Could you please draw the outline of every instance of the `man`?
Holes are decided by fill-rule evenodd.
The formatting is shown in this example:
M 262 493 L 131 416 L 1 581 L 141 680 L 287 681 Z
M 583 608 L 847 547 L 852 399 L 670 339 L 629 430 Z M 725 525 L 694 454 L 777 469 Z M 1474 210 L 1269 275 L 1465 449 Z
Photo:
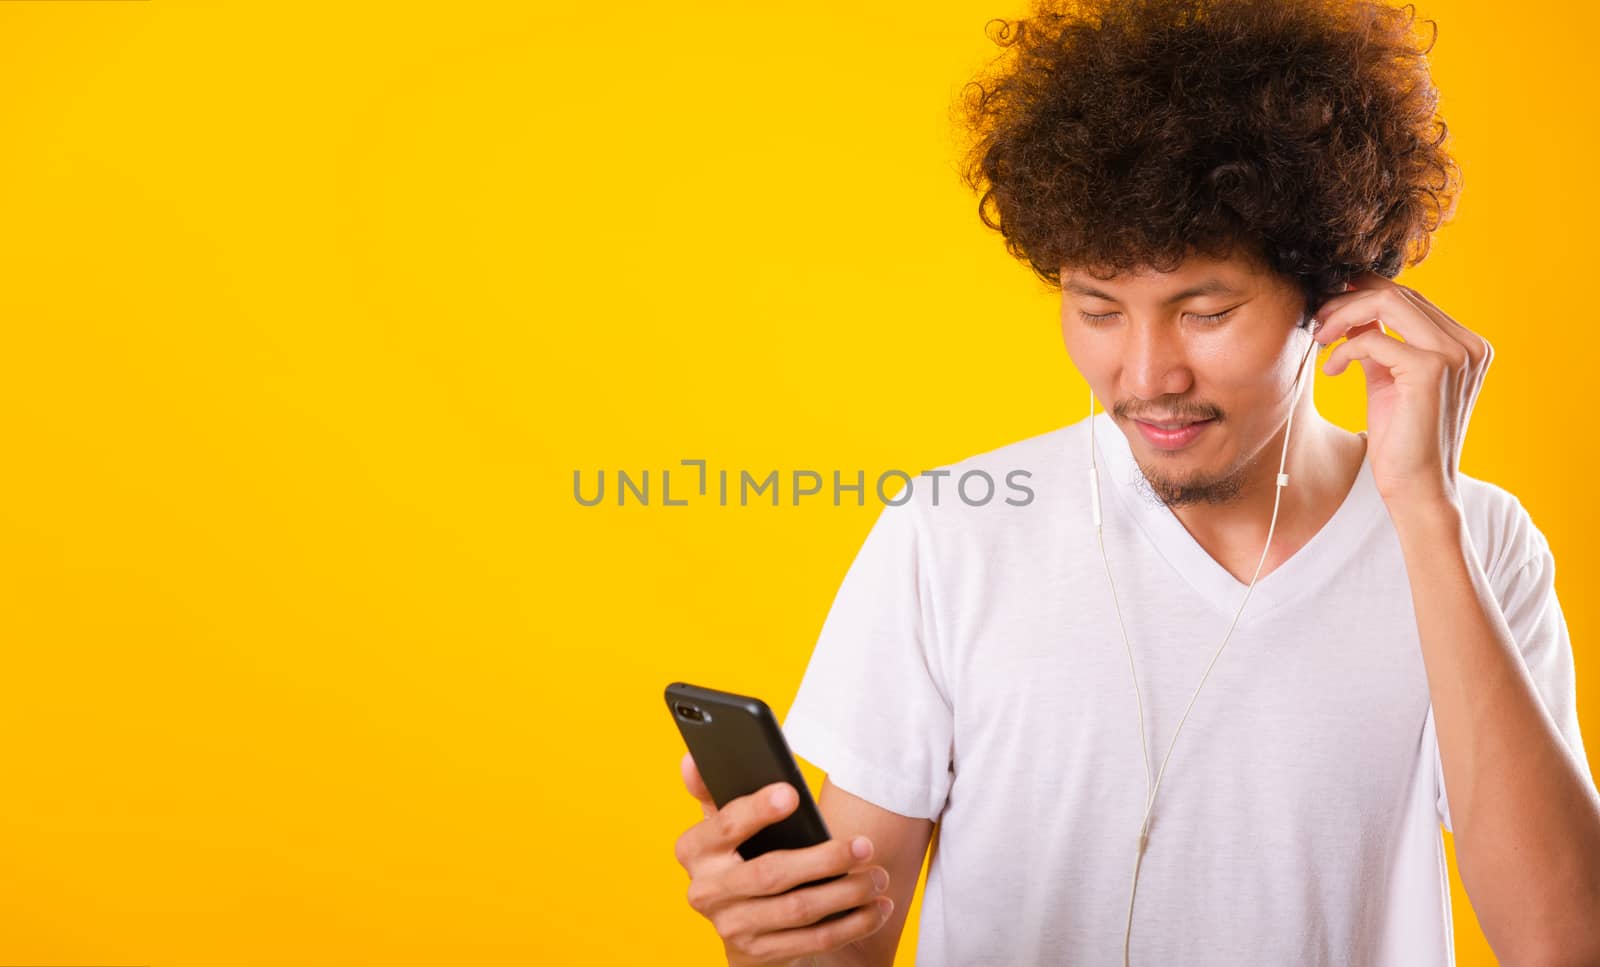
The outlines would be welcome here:
M 918 964 L 1448 965 L 1454 961 L 1442 825 L 1453 830 L 1461 875 L 1487 937 L 1504 964 L 1600 964 L 1600 806 L 1578 727 L 1572 657 L 1548 543 L 1513 494 L 1458 472 L 1461 443 L 1493 350 L 1483 338 L 1393 276 L 1426 254 L 1429 235 L 1452 211 L 1457 177 L 1409 13 L 1368 2 L 1106 0 L 1011 23 L 999 39 L 1011 55 L 977 89 L 966 118 L 977 137 L 969 173 L 985 221 L 1061 295 L 1065 348 L 1106 411 L 941 469 L 1030 474 L 1033 502 L 974 506 L 917 480 L 905 505 L 885 507 L 844 579 L 783 727 L 793 749 L 828 773 L 818 801 L 834 841 L 741 862 L 736 844 L 794 809 L 792 790 L 773 803 L 765 790 L 716 810 L 687 757 L 684 776 L 707 816 L 678 841 L 692 906 L 718 928 L 732 964 L 891 964 L 926 848 L 934 842 L 919 931 Z M 1326 375 L 1359 362 L 1368 388 L 1368 430 L 1352 434 L 1319 416 L 1311 388 L 1315 349 L 1331 346 Z M 787 892 L 833 872 L 844 879 Z

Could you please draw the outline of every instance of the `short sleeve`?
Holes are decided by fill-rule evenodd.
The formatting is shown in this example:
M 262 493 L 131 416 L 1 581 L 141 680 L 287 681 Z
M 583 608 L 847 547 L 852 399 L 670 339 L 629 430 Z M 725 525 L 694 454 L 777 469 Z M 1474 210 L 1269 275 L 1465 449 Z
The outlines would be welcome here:
M 939 673 L 933 626 L 931 580 L 914 502 L 884 507 L 846 573 L 832 603 L 782 729 L 793 751 L 825 772 L 835 786 L 888 810 L 909 817 L 936 819 L 942 813 L 951 781 L 953 713 Z
M 1579 726 L 1573 654 L 1567 625 L 1555 590 L 1555 560 L 1546 540 L 1523 512 L 1523 525 L 1530 554 L 1501 580 L 1493 583 L 1505 618 L 1541 700 L 1589 781 L 1594 784 Z M 1445 829 L 1453 832 L 1442 766 L 1430 704 L 1426 730 L 1432 739 L 1440 821 Z

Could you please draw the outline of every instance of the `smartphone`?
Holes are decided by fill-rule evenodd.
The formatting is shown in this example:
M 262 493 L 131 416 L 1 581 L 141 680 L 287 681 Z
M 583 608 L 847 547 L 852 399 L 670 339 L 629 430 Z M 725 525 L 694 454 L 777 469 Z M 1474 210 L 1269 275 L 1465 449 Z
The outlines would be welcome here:
M 665 700 L 707 788 L 718 807 L 778 781 L 789 782 L 798 794 L 799 804 L 787 817 L 756 832 L 736 848 L 747 861 L 774 850 L 807 848 L 830 840 L 830 835 L 774 715 L 766 703 L 757 698 L 674 681 L 665 688 Z M 798 889 L 839 879 L 844 873 L 796 885 Z M 852 913 L 854 908 L 832 913 L 816 922 L 826 922 Z

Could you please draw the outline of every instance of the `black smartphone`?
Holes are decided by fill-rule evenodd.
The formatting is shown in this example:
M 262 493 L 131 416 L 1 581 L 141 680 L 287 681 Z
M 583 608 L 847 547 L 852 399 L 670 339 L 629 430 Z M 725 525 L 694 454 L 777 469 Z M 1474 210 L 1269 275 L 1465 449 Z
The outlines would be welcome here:
M 674 681 L 665 688 L 665 700 L 707 788 L 718 808 L 775 782 L 789 782 L 799 795 L 798 805 L 787 817 L 756 832 L 736 848 L 746 861 L 773 850 L 804 848 L 826 842 L 831 838 L 778 723 L 767 704 L 757 698 Z M 845 875 L 839 874 L 797 885 L 794 889 L 830 882 Z M 816 922 L 827 922 L 849 914 L 854 908 L 834 912 Z
M 720 809 L 732 800 L 782 780 L 794 786 L 800 798 L 797 807 L 786 819 L 762 829 L 737 848 L 742 857 L 749 861 L 771 850 L 804 848 L 828 841 L 830 835 L 775 718 L 767 704 L 761 699 L 678 682 L 666 686 L 665 697 L 679 730 L 715 803 Z

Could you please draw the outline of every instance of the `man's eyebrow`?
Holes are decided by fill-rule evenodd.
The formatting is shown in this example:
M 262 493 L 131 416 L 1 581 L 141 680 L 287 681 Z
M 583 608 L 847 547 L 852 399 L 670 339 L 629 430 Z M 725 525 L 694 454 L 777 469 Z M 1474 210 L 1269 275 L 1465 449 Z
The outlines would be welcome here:
M 1215 294 L 1230 295 L 1243 294 L 1220 279 L 1213 277 L 1174 294 L 1165 300 L 1165 304 L 1172 304 L 1194 296 Z M 1110 301 L 1118 301 L 1116 297 L 1072 278 L 1063 287 L 1076 294 L 1100 298 Z

